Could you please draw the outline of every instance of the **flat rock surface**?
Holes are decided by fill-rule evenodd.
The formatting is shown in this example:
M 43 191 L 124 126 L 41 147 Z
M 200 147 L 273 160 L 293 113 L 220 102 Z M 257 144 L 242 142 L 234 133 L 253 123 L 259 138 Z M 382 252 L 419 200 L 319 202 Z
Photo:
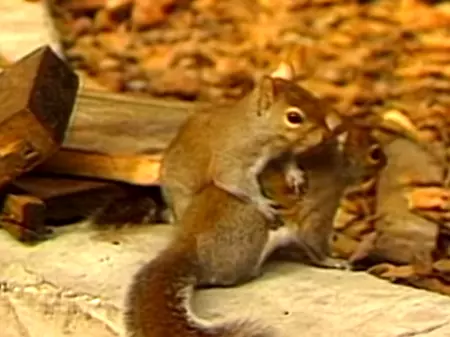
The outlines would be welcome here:
M 98 230 L 85 223 L 66 227 L 60 230 L 55 238 L 32 247 L 23 245 L 15 241 L 4 232 L 0 232 L 0 314 L 3 337 L 54 337 L 65 336 L 96 337 L 123 336 L 121 316 L 124 295 L 132 275 L 141 264 L 155 256 L 167 243 L 172 233 L 171 225 L 140 226 L 111 230 Z M 240 287 L 225 289 L 210 289 L 197 292 L 193 303 L 195 312 L 200 316 L 209 320 L 229 318 L 246 317 L 259 320 L 264 324 L 273 326 L 280 336 L 312 336 L 369 337 L 443 336 L 450 335 L 450 298 L 404 286 L 397 286 L 363 273 L 327 270 L 323 270 L 294 263 L 274 262 L 269 265 L 261 278 Z

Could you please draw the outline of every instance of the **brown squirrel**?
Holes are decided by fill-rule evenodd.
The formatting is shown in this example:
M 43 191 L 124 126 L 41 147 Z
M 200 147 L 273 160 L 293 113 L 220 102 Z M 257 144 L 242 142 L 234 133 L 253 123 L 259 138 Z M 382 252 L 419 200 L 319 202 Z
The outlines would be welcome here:
M 264 193 L 278 202 L 282 208 L 279 211 L 281 219 L 285 227 L 284 234 L 290 236 L 289 245 L 282 246 L 278 255 L 284 258 L 304 261 L 305 256 L 312 265 L 333 268 L 348 268 L 349 264 L 343 260 L 330 257 L 330 246 L 333 230 L 333 220 L 338 208 L 340 199 L 345 189 L 353 179 L 352 172 L 347 159 L 343 154 L 340 148 L 338 139 L 334 137 L 326 140 L 321 144 L 307 151 L 296 157 L 297 164 L 304 173 L 307 185 L 303 192 L 300 196 L 287 185 L 283 176 L 283 168 L 285 164 L 282 158 L 271 161 L 261 175 L 261 183 Z
M 211 133 L 199 139 L 194 131 L 208 131 L 207 125 L 212 121 L 212 116 L 197 117 L 187 122 L 194 124 L 181 129 L 182 134 L 167 153 L 171 158 L 165 158 L 162 183 L 167 182 L 166 193 L 170 198 L 178 223 L 175 237 L 169 246 L 137 272 L 128 291 L 126 305 L 125 322 L 126 330 L 130 337 L 209 337 L 262 337 L 271 335 L 270 331 L 246 322 L 233 322 L 217 325 L 202 322 L 189 311 L 189 297 L 194 287 L 209 286 L 231 286 L 249 281 L 260 274 L 263 263 L 275 249 L 291 245 L 309 248 L 292 226 L 283 226 L 275 230 L 269 230 L 271 220 L 261 209 L 261 204 L 250 202 L 226 188 L 211 177 L 212 160 L 218 150 L 230 149 L 230 153 L 236 155 L 242 149 L 242 162 L 234 162 L 240 170 L 235 171 L 231 163 L 223 158 L 223 169 L 231 170 L 241 179 L 248 179 L 258 175 L 254 168 L 255 161 L 265 162 L 273 158 L 257 148 L 265 148 L 278 154 L 294 146 L 304 151 L 321 143 L 329 130 L 326 124 L 337 123 L 336 114 L 304 90 L 285 80 L 276 78 L 273 74 L 271 78 L 262 78 L 269 93 L 260 88 L 242 103 L 243 107 L 239 105 L 240 113 L 223 111 L 215 113 L 228 114 L 227 118 L 221 117 L 211 129 Z M 293 189 L 289 171 L 300 172 L 302 179 L 304 174 L 296 165 L 286 164 L 281 171 L 282 181 Z M 269 126 L 266 134 L 262 130 L 264 123 L 251 122 L 251 116 L 256 119 L 268 114 L 267 109 L 272 110 L 269 120 L 278 126 L 274 129 Z M 292 130 L 284 124 L 292 111 L 298 116 L 301 111 L 301 125 Z M 236 140 L 233 132 L 242 135 L 246 130 L 239 118 L 258 130 L 250 140 L 245 136 Z M 310 258 L 318 265 L 342 267 L 336 264 L 319 262 L 324 257 L 311 254 Z M 288 163 L 292 156 L 288 151 L 280 159 L 282 163 Z M 265 111 L 259 116 L 255 110 L 265 106 Z M 238 144 L 234 147 L 221 138 L 226 138 Z M 245 140 L 254 148 L 252 153 L 244 144 Z M 205 145 L 210 139 L 213 143 L 212 149 Z M 187 178 L 197 179 L 189 186 Z M 216 130 L 219 141 L 212 140 Z M 195 153 L 194 160 L 189 161 L 190 153 Z M 258 194 L 263 193 L 257 180 Z M 237 128 L 233 129 L 232 122 L 236 120 Z M 262 94 L 265 98 L 258 100 L 257 96 Z M 291 136 L 283 137 L 283 130 Z M 281 145 L 270 147 L 270 142 Z M 261 103 L 270 96 L 270 102 Z M 246 109 L 250 109 L 254 115 L 250 115 Z M 185 159 L 176 159 L 177 154 Z M 222 133 L 225 127 L 229 132 Z
M 195 194 L 210 182 L 241 199 L 255 203 L 260 211 L 270 220 L 275 220 L 277 203 L 262 194 L 258 178 L 263 169 L 270 160 L 286 153 L 299 153 L 320 143 L 323 139 L 337 124 L 336 116 L 324 102 L 293 82 L 294 74 L 292 66 L 283 62 L 270 76 L 263 76 L 258 82 L 252 92 L 231 106 L 213 107 L 193 113 L 180 128 L 176 136 L 169 145 L 163 157 L 160 173 L 163 194 L 175 220 L 179 219 Z M 285 172 L 287 182 L 292 188 L 304 184 L 302 171 L 295 165 L 286 165 Z

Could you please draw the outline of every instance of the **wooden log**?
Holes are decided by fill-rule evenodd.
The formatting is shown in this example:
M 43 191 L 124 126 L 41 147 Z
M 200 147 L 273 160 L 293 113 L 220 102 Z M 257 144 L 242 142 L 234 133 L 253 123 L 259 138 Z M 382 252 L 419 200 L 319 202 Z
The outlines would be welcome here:
M 181 124 L 194 108 L 201 107 L 201 103 L 194 105 L 190 103 L 147 98 L 130 95 L 118 94 L 90 91 L 82 91 L 78 97 L 73 119 L 62 148 L 36 170 L 43 172 L 108 179 L 141 185 L 153 185 L 158 183 L 158 176 L 161 154 L 175 134 Z
M 77 99 L 72 121 L 63 144 L 64 149 L 74 149 L 92 152 L 118 154 L 159 154 L 165 148 L 189 113 L 196 107 L 200 107 L 204 104 L 195 104 L 184 102 L 149 98 L 127 94 L 118 94 L 90 91 L 81 91 Z
M 45 46 L 32 52 L 3 71 L 0 76 L 0 187 L 22 174 L 29 171 L 42 162 L 58 149 L 64 138 L 65 132 L 68 125 L 78 88 L 78 78 L 66 64 L 54 54 L 49 47 Z
M 35 196 L 27 195 L 22 195 L 8 194 L 5 199 L 4 205 L 0 219 L 0 225 L 16 238 L 21 241 L 30 241 L 38 239 L 45 233 L 45 226 L 44 222 L 45 214 L 45 206 L 44 202 Z
M 38 170 L 42 172 L 49 172 L 59 174 L 69 174 L 79 176 L 125 182 L 140 185 L 154 185 L 158 180 L 158 176 L 160 161 L 160 155 L 148 155 L 142 154 L 120 155 L 99 153 L 73 149 L 62 149 L 41 165 Z

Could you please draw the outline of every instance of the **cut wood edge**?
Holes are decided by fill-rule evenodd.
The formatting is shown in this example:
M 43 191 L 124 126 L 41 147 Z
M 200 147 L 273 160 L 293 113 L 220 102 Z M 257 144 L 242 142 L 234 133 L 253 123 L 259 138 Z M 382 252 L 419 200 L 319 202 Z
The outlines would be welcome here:
M 124 182 L 139 185 L 153 185 L 158 184 L 161 155 L 146 155 L 142 154 L 128 155 L 114 155 L 98 153 L 66 148 L 63 148 L 36 169 L 35 172 L 41 172 L 94 178 Z

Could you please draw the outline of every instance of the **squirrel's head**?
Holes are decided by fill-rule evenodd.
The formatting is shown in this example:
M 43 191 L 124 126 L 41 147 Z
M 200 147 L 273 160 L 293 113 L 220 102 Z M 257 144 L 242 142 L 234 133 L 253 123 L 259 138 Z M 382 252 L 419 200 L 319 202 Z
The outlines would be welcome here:
M 301 152 L 319 144 L 341 124 L 339 116 L 326 103 L 294 82 L 294 70 L 291 64 L 286 63 L 282 63 L 273 73 L 262 77 L 255 87 L 254 96 L 256 105 L 256 112 L 261 121 L 268 129 L 273 131 L 274 135 L 280 142 L 280 146 L 286 146 L 292 148 L 297 152 Z

